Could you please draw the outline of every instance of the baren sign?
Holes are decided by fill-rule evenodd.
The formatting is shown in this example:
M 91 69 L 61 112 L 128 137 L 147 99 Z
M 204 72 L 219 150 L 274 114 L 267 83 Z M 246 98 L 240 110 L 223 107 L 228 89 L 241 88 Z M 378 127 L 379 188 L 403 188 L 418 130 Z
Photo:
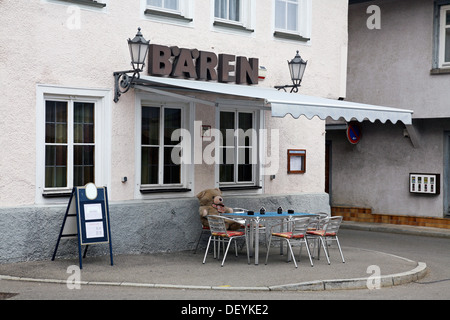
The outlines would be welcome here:
M 237 84 L 258 84 L 259 59 L 255 58 L 249 58 L 227 54 L 220 54 L 217 56 L 214 52 L 202 51 L 195 49 L 189 49 L 176 47 L 170 47 L 151 43 L 149 51 L 149 75 L 158 76 L 163 76 L 191 78 L 206 81 L 210 80 L 225 83 L 235 82 Z

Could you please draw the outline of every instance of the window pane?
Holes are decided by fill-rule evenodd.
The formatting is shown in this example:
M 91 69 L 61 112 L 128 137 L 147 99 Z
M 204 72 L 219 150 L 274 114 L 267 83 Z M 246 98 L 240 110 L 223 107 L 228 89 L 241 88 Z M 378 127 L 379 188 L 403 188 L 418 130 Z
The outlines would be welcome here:
M 215 17 L 220 18 L 226 19 L 226 12 L 227 4 L 227 0 L 215 0 Z
M 238 0 L 229 0 L 229 20 L 238 21 L 240 21 L 240 1 Z
M 95 183 L 94 177 L 94 173 L 95 163 L 94 164 L 95 146 L 77 145 L 74 148 L 74 180 L 73 182 L 74 186 L 84 186 L 86 183 L 93 182 Z
M 174 164 L 171 156 L 173 151 L 174 152 L 180 152 L 182 148 L 176 147 L 165 147 L 164 150 L 164 184 L 173 184 L 180 183 L 181 181 L 181 166 L 178 164 Z
M 220 182 L 233 182 L 234 180 L 234 165 L 232 164 L 229 165 L 221 164 L 219 168 Z
M 84 103 L 74 102 L 74 143 L 95 143 L 94 134 L 94 103 Z
M 51 146 L 47 145 L 45 152 L 45 187 L 67 187 L 67 146 Z
M 158 7 L 162 7 L 162 0 L 147 0 L 147 4 L 153 6 Z
M 298 5 L 294 3 L 289 3 L 287 9 L 287 29 L 293 31 L 297 31 L 298 29 Z
M 446 30 L 445 47 L 445 62 L 450 62 L 450 28 L 447 28 Z
M 279 29 L 285 29 L 286 27 L 286 4 L 284 1 L 276 0 L 275 9 L 275 27 Z
M 142 147 L 141 156 L 141 184 L 158 184 L 159 156 L 159 147 Z
M 45 143 L 67 143 L 67 102 L 51 101 L 46 101 L 46 124 Z
M 242 164 L 238 165 L 238 181 L 241 182 L 248 182 L 252 181 L 252 165 L 250 164 Z
M 174 10 L 179 10 L 178 1 L 179 0 L 164 0 L 164 8 Z
M 160 129 L 159 128 L 160 108 L 156 107 L 142 107 L 142 132 L 141 141 L 142 145 L 159 145 L 159 133 Z
M 165 109 L 164 110 L 164 144 L 167 145 L 175 145 L 179 143 L 180 139 L 176 141 L 172 141 L 171 138 L 172 134 L 176 129 L 180 129 L 181 127 L 181 110 L 179 109 L 171 109 L 167 108 Z
M 449 26 L 450 26 L 450 10 L 446 11 L 446 25 Z

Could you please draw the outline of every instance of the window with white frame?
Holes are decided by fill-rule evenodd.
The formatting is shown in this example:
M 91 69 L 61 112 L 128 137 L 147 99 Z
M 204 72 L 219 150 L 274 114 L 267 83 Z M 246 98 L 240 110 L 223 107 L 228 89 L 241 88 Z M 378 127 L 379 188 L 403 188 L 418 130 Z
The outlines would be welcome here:
M 214 9 L 214 14 L 215 18 L 221 18 L 219 19 L 229 20 L 237 22 L 241 21 L 241 0 L 215 0 Z
M 168 18 L 186 22 L 192 22 L 192 13 L 193 0 L 145 0 L 145 15 L 149 16 L 162 18 L 164 19 Z
M 210 0 L 213 7 L 214 26 L 219 27 L 231 28 L 237 30 L 252 32 L 254 31 L 252 25 L 253 25 L 252 20 L 253 22 L 252 15 L 254 14 L 255 4 L 255 0 Z
M 49 98 L 45 100 L 45 189 L 64 188 L 69 188 L 78 186 L 82 186 L 89 182 L 95 182 L 95 103 L 86 101 L 62 100 L 58 100 Z
M 184 180 L 185 173 L 183 164 L 179 161 L 182 152 L 180 143 L 181 141 L 180 135 L 173 135 L 176 130 L 183 128 L 184 118 L 184 108 L 174 105 L 156 105 L 146 104 L 142 106 L 141 121 L 141 179 L 141 190 L 149 189 L 173 187 L 182 187 L 185 185 Z
M 275 0 L 275 36 L 301 40 L 309 40 L 311 15 L 310 11 L 311 9 L 311 0 Z
M 441 7 L 440 11 L 439 28 L 439 67 L 444 68 L 450 68 L 450 5 L 446 5 Z
M 235 110 L 220 110 L 220 125 L 221 139 L 219 148 L 220 152 L 219 159 L 219 181 L 221 187 L 234 186 L 256 186 L 259 180 L 258 171 L 258 155 L 257 128 L 257 121 L 256 112 Z
M 152 7 L 156 7 L 156 8 L 169 10 L 178 11 L 179 13 L 179 0 L 147 0 L 147 5 Z
M 74 186 L 82 186 L 89 182 L 104 186 L 108 184 L 109 161 L 107 161 L 106 153 L 110 147 L 109 143 L 108 132 L 110 121 L 108 114 L 109 104 L 105 101 L 109 95 L 109 90 L 96 90 L 37 85 L 37 150 L 36 199 L 37 203 L 45 203 L 45 198 L 69 195 Z

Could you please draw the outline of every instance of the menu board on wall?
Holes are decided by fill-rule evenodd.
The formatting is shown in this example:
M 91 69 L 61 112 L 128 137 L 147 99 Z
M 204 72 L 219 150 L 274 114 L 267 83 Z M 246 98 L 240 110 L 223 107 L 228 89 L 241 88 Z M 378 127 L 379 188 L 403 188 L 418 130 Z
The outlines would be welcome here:
M 414 173 L 410 173 L 409 182 L 410 193 L 436 195 L 440 194 L 440 174 L 434 174 Z

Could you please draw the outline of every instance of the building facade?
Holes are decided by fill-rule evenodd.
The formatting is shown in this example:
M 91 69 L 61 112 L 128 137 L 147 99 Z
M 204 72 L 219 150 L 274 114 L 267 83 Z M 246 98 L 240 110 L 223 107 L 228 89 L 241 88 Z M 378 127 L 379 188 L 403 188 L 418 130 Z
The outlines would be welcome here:
M 267 104 L 270 87 L 291 83 L 286 61 L 293 58 L 297 50 L 308 63 L 301 90 L 305 97 L 329 98 L 311 106 L 317 108 L 346 95 L 348 2 L 343 0 L 215 0 L 140 0 L 126 1 L 104 0 L 7 0 L 0 3 L 3 20 L 0 42 L 1 81 L 4 92 L 1 105 L 0 214 L 0 262 L 49 258 L 55 246 L 72 189 L 90 182 L 107 187 L 110 210 L 111 238 L 114 254 L 185 250 L 193 248 L 200 232 L 197 193 L 207 188 L 221 188 L 228 207 L 275 210 L 280 206 L 306 212 L 330 212 L 329 198 L 325 190 L 325 115 L 293 117 L 282 111 L 280 118 L 273 116 L 275 106 L 290 106 L 277 95 Z M 148 62 L 129 91 L 116 97 L 114 72 L 130 69 L 130 56 L 126 40 L 135 36 L 138 26 L 150 45 Z M 292 149 L 306 151 L 306 160 L 297 174 L 287 173 L 288 151 Z M 77 254 L 76 242 L 64 239 L 57 254 L 64 256 Z M 268 70 L 265 79 L 255 79 L 255 68 Z M 107 252 L 107 246 L 94 246 L 92 252 Z M 168 77 L 157 73 L 165 72 L 171 63 Z
M 450 40 L 449 32 L 450 10 L 450 1 L 411 1 L 394 0 L 390 1 L 350 1 L 349 12 L 349 45 L 347 99 L 414 110 L 412 126 L 389 122 L 385 123 L 365 121 L 361 123 L 362 137 L 358 144 L 349 144 L 343 131 L 327 131 L 327 139 L 332 145 L 332 205 L 371 208 L 372 213 L 416 217 L 444 218 L 449 215 L 449 170 L 450 90 L 450 71 L 449 66 Z

